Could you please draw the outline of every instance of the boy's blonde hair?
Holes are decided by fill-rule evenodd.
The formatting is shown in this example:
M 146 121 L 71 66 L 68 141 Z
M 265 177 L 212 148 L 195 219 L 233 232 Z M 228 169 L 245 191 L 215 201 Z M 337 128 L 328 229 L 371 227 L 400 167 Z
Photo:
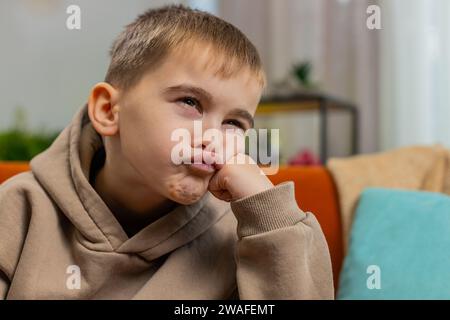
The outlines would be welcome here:
M 189 44 L 198 42 L 209 45 L 215 57 L 214 62 L 217 68 L 215 73 L 223 77 L 229 77 L 237 73 L 244 67 L 248 67 L 255 75 L 263 88 L 266 84 L 266 80 L 259 55 L 256 48 L 242 32 L 232 25 L 213 15 L 199 10 L 191 9 L 181 5 L 171 5 L 155 9 L 151 9 L 138 16 L 136 20 L 127 26 L 114 42 L 110 51 L 111 60 L 105 81 L 126 90 L 136 83 L 145 72 L 155 68 L 171 53 L 177 49 L 189 49 Z

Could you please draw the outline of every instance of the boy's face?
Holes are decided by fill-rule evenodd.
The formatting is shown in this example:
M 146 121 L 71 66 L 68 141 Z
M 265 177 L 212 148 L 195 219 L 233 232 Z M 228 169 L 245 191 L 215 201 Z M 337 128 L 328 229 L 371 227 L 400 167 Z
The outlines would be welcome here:
M 251 119 L 255 112 L 262 92 L 261 86 L 253 73 L 245 69 L 230 78 L 223 78 L 214 74 L 215 69 L 206 66 L 214 63 L 215 56 L 204 47 L 198 46 L 189 52 L 181 50 L 170 55 L 160 67 L 145 74 L 137 84 L 125 92 L 119 99 L 119 132 L 117 136 L 122 159 L 132 168 L 134 179 L 139 179 L 140 184 L 166 198 L 182 204 L 189 204 L 198 201 L 207 190 L 209 181 L 215 172 L 209 168 L 200 168 L 187 164 L 176 165 L 171 158 L 172 149 L 178 142 L 171 139 L 172 133 L 177 129 L 183 128 L 188 130 L 192 139 L 190 145 L 193 154 L 208 143 L 202 139 L 194 139 L 194 121 L 202 121 L 202 131 L 209 129 L 217 129 L 224 133 L 226 129 L 234 129 L 244 131 L 252 126 Z

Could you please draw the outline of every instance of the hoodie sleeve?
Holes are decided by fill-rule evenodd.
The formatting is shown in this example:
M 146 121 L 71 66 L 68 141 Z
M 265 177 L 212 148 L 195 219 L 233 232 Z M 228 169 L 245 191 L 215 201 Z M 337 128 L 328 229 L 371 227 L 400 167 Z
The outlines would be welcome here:
M 328 247 L 320 226 L 313 214 L 303 212 L 298 206 L 295 199 L 293 182 L 285 182 L 263 192 L 232 202 L 231 208 L 238 221 L 237 231 L 238 235 L 238 242 L 236 250 L 236 260 L 237 294 L 239 298 L 244 300 L 253 299 L 334 299 L 334 292 L 331 263 Z

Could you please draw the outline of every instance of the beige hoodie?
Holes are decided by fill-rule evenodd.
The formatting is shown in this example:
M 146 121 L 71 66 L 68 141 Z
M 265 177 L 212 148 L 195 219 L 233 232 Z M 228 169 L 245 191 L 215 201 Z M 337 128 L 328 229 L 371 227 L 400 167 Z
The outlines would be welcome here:
M 197 204 L 180 206 L 129 238 L 111 212 L 88 181 L 90 165 L 95 151 L 102 147 L 102 141 L 89 122 L 85 105 L 50 148 L 31 160 L 31 171 L 13 177 L 0 186 L 0 297 L 8 299 L 332 299 L 334 295 L 331 266 L 328 248 L 319 224 L 312 214 L 302 212 L 295 203 L 293 182 L 284 183 L 264 192 L 230 203 L 220 201 L 207 192 Z

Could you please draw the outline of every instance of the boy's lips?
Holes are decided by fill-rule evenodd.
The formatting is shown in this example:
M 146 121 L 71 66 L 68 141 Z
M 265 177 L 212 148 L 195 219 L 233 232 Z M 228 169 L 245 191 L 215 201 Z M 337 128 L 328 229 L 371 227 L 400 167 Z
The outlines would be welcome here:
M 217 170 L 216 165 L 214 162 L 210 161 L 207 161 L 210 163 L 204 162 L 206 161 L 202 159 L 201 162 L 193 156 L 192 155 L 190 163 L 186 164 L 190 167 L 196 171 L 209 174 L 213 173 Z
M 193 164 L 188 164 L 189 167 L 196 171 L 203 173 L 210 174 L 215 172 L 216 170 L 214 165 L 213 164 L 199 163 L 191 163 Z
M 194 171 L 201 174 L 206 174 L 208 175 L 220 170 L 221 167 L 219 163 L 216 163 L 216 159 L 214 159 L 214 152 L 203 150 L 194 150 L 193 155 L 186 161 L 183 163 Z M 199 158 L 198 152 L 201 153 L 201 157 Z M 194 155 L 197 154 L 197 157 Z

